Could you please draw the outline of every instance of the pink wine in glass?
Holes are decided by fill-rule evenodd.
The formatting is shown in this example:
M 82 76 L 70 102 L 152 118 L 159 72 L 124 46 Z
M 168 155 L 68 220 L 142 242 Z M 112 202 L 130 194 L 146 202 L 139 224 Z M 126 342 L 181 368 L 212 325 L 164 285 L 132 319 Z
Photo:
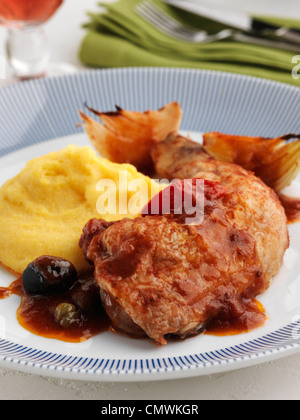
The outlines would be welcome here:
M 46 21 L 51 17 L 61 4 L 62 4 L 63 0 L 0 0 L 0 18 L 3 23 L 9 26 L 11 22 L 38 23 L 42 23 Z
M 47 69 L 50 53 L 47 39 L 42 28 L 42 24 L 52 17 L 55 12 L 62 4 L 64 0 L 0 0 L 0 23 L 8 28 L 7 51 L 7 58 L 13 73 L 18 80 L 23 80 L 45 76 Z

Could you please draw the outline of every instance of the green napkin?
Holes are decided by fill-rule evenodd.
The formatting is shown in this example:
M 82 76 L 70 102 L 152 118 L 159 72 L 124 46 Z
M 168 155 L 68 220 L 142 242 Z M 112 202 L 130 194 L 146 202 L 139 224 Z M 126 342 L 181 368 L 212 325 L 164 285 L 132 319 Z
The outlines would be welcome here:
M 99 4 L 105 7 L 105 13 L 94 14 L 90 13 L 90 22 L 84 25 L 88 32 L 80 46 L 79 57 L 83 64 L 89 67 L 101 68 L 150 66 L 155 67 L 179 67 L 205 69 L 230 72 L 266 78 L 300 86 L 300 81 L 292 78 L 291 72 L 295 65 L 292 60 L 296 53 L 263 46 L 258 46 L 240 42 L 226 40 L 208 44 L 192 43 L 176 40 L 158 30 L 135 13 L 135 7 L 142 0 L 121 0 L 112 4 Z M 170 6 L 159 0 L 151 0 L 158 6 L 183 24 L 207 31 L 213 34 L 227 27 L 217 22 L 186 12 Z M 286 21 L 268 18 L 269 21 L 287 26 L 300 28 L 300 21 Z

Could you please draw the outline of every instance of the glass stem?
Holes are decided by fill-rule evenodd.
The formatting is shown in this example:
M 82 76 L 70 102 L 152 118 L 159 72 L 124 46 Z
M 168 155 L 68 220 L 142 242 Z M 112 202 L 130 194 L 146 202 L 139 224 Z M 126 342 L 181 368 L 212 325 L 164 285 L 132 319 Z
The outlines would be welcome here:
M 22 80 L 35 78 L 45 76 L 50 55 L 50 51 L 47 38 L 41 26 L 35 25 L 30 26 L 25 26 L 21 28 L 8 29 L 7 48 L 7 55 L 9 64 L 15 77 Z

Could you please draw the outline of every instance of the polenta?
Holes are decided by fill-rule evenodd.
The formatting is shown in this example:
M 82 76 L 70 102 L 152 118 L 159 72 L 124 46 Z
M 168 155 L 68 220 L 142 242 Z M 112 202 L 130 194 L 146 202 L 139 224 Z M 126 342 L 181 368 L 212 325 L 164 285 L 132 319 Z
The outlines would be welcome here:
M 133 198 L 135 191 L 123 191 L 127 187 L 120 177 L 120 173 L 125 174 L 128 182 L 141 180 L 149 186 L 147 196 L 141 196 L 137 205 L 140 210 L 145 206 L 150 198 L 160 190 L 160 186 L 149 178 L 139 173 L 134 166 L 123 164 L 116 164 L 99 157 L 94 150 L 89 147 L 80 147 L 71 145 L 66 148 L 29 161 L 24 169 L 15 177 L 6 182 L 0 190 L 0 222 L 1 226 L 0 245 L 0 260 L 3 265 L 17 273 L 22 273 L 29 263 L 41 255 L 51 255 L 67 259 L 74 264 L 79 273 L 84 273 L 90 267 L 86 261 L 78 244 L 83 227 L 91 218 L 103 218 L 109 221 L 118 220 L 125 217 L 131 218 L 136 217 L 138 212 L 133 212 L 129 209 L 124 213 L 124 202 L 122 208 L 122 215 L 119 210 L 118 201 L 120 197 L 127 197 L 128 202 Z M 112 180 L 117 188 L 105 191 L 107 202 L 110 193 L 117 196 L 112 198 L 112 204 L 117 200 L 116 213 L 99 214 L 99 209 L 103 208 L 103 202 L 99 204 L 100 190 L 98 182 L 105 179 Z

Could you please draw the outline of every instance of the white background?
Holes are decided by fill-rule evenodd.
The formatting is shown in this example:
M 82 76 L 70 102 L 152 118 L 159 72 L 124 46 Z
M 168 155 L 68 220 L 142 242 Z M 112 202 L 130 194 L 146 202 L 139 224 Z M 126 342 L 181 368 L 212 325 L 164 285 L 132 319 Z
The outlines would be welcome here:
M 142 383 L 99 383 L 64 380 L 35 376 L 6 369 L 0 369 L 0 400 L 30 399 L 37 400 L 86 400 L 91 399 L 106 400 L 111 399 L 134 400 L 145 399 L 149 400 L 160 399 L 181 400 L 179 399 L 216 400 L 222 399 L 229 400 L 271 400 L 275 399 L 288 400 L 300 399 L 300 354 L 274 362 L 233 372 L 198 378 L 169 381 Z M 64 4 L 54 17 L 45 26 L 52 48 L 52 61 L 68 63 L 82 69 L 78 59 L 78 48 L 84 33 L 81 26 L 87 19 L 85 12 L 99 10 L 96 0 L 65 0 Z M 277 15 L 300 19 L 300 0 L 213 0 L 216 2 L 233 6 L 255 14 Z M 0 27 L 0 55 L 5 52 L 5 30 Z

